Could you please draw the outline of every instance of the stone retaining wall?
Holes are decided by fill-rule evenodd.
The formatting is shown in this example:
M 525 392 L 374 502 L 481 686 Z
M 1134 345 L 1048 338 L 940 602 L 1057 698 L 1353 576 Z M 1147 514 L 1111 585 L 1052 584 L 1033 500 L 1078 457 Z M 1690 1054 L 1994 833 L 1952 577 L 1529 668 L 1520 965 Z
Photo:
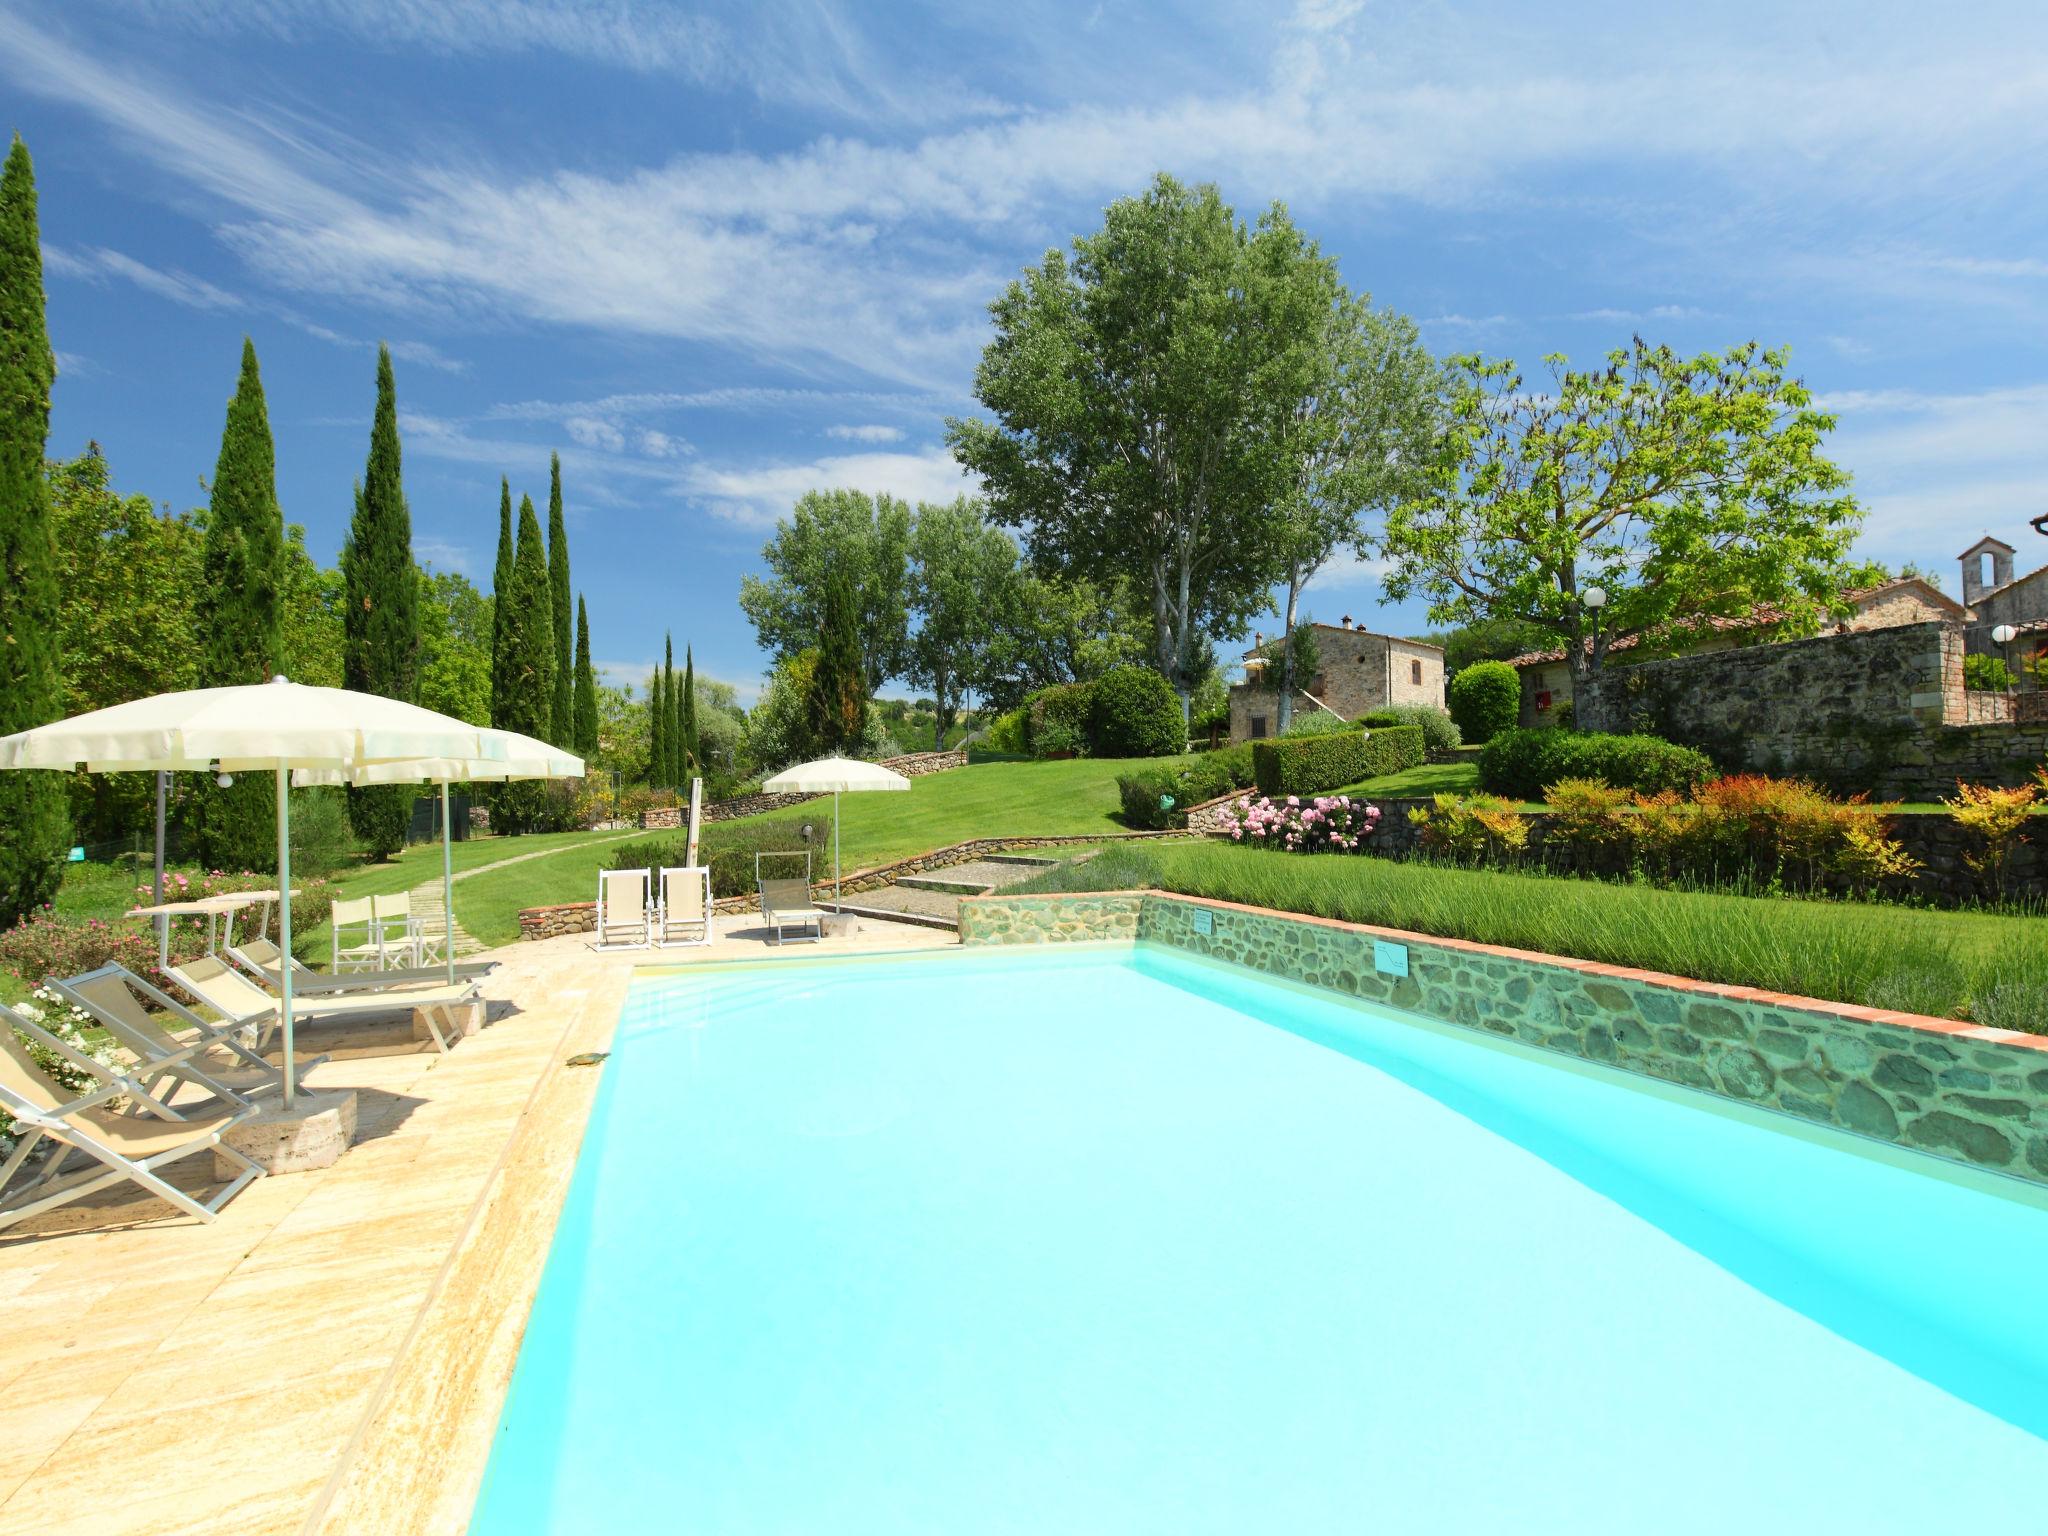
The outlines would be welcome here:
M 1329 990 L 1797 1116 L 1854 1133 L 2048 1184 L 2048 1038 L 1914 1015 L 1706 983 L 1589 962 L 1152 892 L 1057 896 L 985 896 L 962 901 L 962 944 L 1065 942 L 1128 937 L 1131 900 L 1137 900 L 1136 936 Z M 1374 970 L 1375 939 L 1407 946 L 1408 976 L 1397 979 Z M 1198 911 L 1210 913 L 1211 933 L 1195 931 Z
M 2048 718 L 1985 720 L 1963 686 L 1964 633 L 1958 626 L 1923 623 L 1604 667 L 1576 691 L 1576 720 L 1582 729 L 1639 730 L 1701 748 L 1725 767 L 1801 776 L 1841 789 L 1869 791 L 1878 799 L 1925 801 L 1954 793 L 1956 781 L 2009 785 L 2023 783 L 2048 754 Z

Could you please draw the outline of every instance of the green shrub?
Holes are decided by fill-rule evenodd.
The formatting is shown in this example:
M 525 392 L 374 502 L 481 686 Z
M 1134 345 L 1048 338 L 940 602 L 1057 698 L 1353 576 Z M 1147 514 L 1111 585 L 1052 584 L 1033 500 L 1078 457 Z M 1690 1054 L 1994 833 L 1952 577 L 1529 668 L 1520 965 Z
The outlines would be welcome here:
M 1135 829 L 1158 830 L 1186 826 L 1186 807 L 1193 802 L 1181 775 L 1165 769 L 1147 769 L 1117 777 L 1124 824 Z
M 1453 676 L 1446 691 L 1450 717 L 1457 723 L 1465 741 L 1481 745 L 1497 734 L 1515 727 L 1519 718 L 1521 686 L 1518 670 L 1504 661 L 1484 661 L 1468 666 Z
M 1183 804 L 1194 805 L 1249 787 L 1254 783 L 1251 742 L 1202 755 L 1179 771 L 1184 793 Z
M 1013 755 L 1024 755 L 1027 751 L 1027 712 L 1025 707 L 1021 706 L 999 715 L 991 724 L 987 732 L 974 746 L 991 752 Z
M 1088 747 L 1090 714 L 1095 685 L 1091 681 L 1053 686 L 1038 691 L 1026 701 L 1026 750 L 1037 758 L 1061 753 L 1083 755 Z
M 1458 726 L 1444 710 L 1425 705 L 1392 705 L 1373 710 L 1363 717 L 1361 724 L 1370 729 L 1404 726 L 1414 726 L 1422 731 L 1426 748 L 1430 751 L 1447 752 L 1457 749 L 1462 743 L 1462 735 Z
M 1969 654 L 1964 657 L 1964 683 L 1967 691 L 2007 691 L 2014 686 L 2015 680 L 2009 667 L 2001 656 Z
M 1498 733 L 1479 754 L 1481 786 L 1493 793 L 1528 799 L 1540 798 L 1546 785 L 1565 779 L 1597 779 L 1611 786 L 1651 794 L 1663 791 L 1694 792 L 1717 776 L 1713 764 L 1702 752 L 1645 735 L 1583 734 L 1544 728 L 1518 728 Z
M 1501 862 L 1517 856 L 1527 847 L 1529 832 L 1527 821 L 1511 803 L 1491 795 L 1437 794 L 1429 808 L 1410 809 L 1408 818 L 1417 829 L 1417 842 L 1426 852 L 1461 863 Z
M 1089 747 L 1094 756 L 1115 758 L 1177 755 L 1185 749 L 1186 729 L 1179 698 L 1162 674 L 1144 666 L 1126 665 L 1112 669 L 1095 682 L 1089 712 Z
M 1421 764 L 1425 755 L 1421 729 L 1410 726 L 1290 739 L 1251 744 L 1255 784 L 1268 797 L 1318 794 Z
M 791 817 L 754 817 L 706 825 L 700 836 L 699 863 L 710 868 L 714 898 L 752 895 L 755 891 L 755 853 L 812 851 L 812 881 L 830 876 L 833 820 L 828 808 L 820 814 Z M 682 866 L 686 861 L 687 835 L 681 832 L 613 844 L 604 867 L 611 869 L 650 869 L 657 873 L 662 866 Z M 766 871 L 772 878 L 801 874 L 800 859 L 773 859 Z M 806 825 L 812 829 L 808 840 L 802 834 Z

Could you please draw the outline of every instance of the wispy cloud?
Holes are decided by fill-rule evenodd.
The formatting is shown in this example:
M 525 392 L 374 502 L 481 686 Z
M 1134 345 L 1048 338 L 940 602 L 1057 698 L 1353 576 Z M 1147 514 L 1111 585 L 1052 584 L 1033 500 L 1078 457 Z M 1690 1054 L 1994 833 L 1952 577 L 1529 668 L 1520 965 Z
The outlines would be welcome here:
M 877 424 L 855 425 L 842 425 L 827 426 L 826 435 L 831 438 L 866 443 L 883 443 L 900 441 L 905 435 L 902 429 L 894 426 Z
M 423 563 L 443 571 L 469 576 L 474 576 L 472 552 L 466 547 L 444 540 L 431 537 L 421 537 L 416 534 L 412 542 L 413 553 Z
M 695 152 L 626 172 L 502 169 L 484 161 L 361 155 L 336 130 L 225 107 L 66 40 L 34 18 L 12 11 L 0 50 L 16 86 L 82 106 L 222 211 L 218 233 L 267 280 L 297 291 L 442 314 L 489 313 L 606 331 L 709 342 L 787 367 L 929 387 L 956 386 L 986 330 L 982 306 L 1021 258 L 1162 166 L 1311 204 L 1395 200 L 1440 207 L 1541 196 L 1553 177 L 1594 164 L 1685 176 L 1746 206 L 1970 206 L 2027 189 L 2048 148 L 2048 73 L 1987 26 L 1916 52 L 1900 27 L 1831 32 L 1824 65 L 1774 32 L 1768 48 L 1743 14 L 1664 23 L 1628 7 L 1564 40 L 1518 25 L 1480 25 L 1324 3 L 1307 7 L 1275 34 L 1265 71 L 1238 70 L 1235 84 L 1176 95 L 1163 85 L 1108 103 L 1076 101 L 904 139 L 879 132 L 815 139 L 778 153 Z M 532 0 L 461 0 L 448 6 L 303 0 L 281 13 L 288 35 L 345 27 L 358 42 L 385 28 L 397 47 L 602 49 L 689 69 L 700 40 L 688 27 L 649 43 L 641 10 Z M 859 31 L 827 6 L 767 16 L 849 70 L 872 63 Z M 216 0 L 209 24 L 254 27 L 269 8 Z M 1485 327 L 1492 317 L 1450 314 L 1437 327 Z M 849 75 L 867 101 L 882 70 Z
M 182 307 L 205 311 L 232 312 L 273 318 L 323 342 L 349 350 L 375 350 L 378 342 L 353 337 L 302 316 L 289 307 L 234 294 L 206 280 L 180 270 L 155 267 L 117 251 L 96 247 L 76 250 L 46 244 L 42 252 L 48 274 L 100 285 L 120 280 Z M 394 359 L 452 373 L 466 372 L 469 365 L 422 341 L 400 340 L 388 344 Z
M 719 517 L 747 526 L 769 526 L 786 513 L 801 494 L 814 489 L 849 487 L 873 493 L 886 493 L 910 501 L 947 501 L 973 491 L 975 483 L 943 449 L 921 453 L 883 452 L 849 454 L 801 462 L 781 461 L 747 465 L 692 465 L 681 480 L 691 497 Z
M 214 35 L 252 35 L 310 47 L 335 39 L 382 52 L 450 57 L 552 56 L 634 74 L 673 76 L 700 86 L 742 90 L 760 98 L 870 120 L 879 115 L 910 122 L 932 122 L 1004 111 L 1003 104 L 943 73 L 903 72 L 900 59 L 878 57 L 860 31 L 830 2 L 676 6 L 602 0 L 203 0 L 108 0 L 118 9 L 157 25 Z
M 1679 322 L 1707 318 L 1707 311 L 1694 306 L 1666 303 L 1643 309 L 1603 307 L 1576 312 L 1563 318 L 1583 322 L 1636 325 L 1651 321 Z

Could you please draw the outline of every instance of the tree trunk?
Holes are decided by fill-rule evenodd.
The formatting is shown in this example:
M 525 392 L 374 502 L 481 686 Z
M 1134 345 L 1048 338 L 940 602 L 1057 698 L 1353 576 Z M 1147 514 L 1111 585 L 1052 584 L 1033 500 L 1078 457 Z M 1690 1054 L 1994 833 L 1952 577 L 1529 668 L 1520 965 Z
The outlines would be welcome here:
M 1285 735 L 1291 723 L 1293 709 L 1291 696 L 1295 690 L 1294 661 L 1291 641 L 1296 622 L 1302 575 L 1300 567 L 1290 567 L 1281 649 L 1279 676 L 1279 694 L 1276 712 L 1276 735 Z

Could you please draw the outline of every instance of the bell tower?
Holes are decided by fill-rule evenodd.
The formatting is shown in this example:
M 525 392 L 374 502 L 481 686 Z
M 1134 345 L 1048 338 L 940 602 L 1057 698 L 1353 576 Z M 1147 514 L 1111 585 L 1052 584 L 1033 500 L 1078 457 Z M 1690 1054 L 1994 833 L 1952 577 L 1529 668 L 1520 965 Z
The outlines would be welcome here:
M 1967 607 L 1974 606 L 1983 595 L 2012 581 L 2014 548 L 2001 540 L 1987 535 L 1960 555 L 1962 582 L 1962 602 Z

